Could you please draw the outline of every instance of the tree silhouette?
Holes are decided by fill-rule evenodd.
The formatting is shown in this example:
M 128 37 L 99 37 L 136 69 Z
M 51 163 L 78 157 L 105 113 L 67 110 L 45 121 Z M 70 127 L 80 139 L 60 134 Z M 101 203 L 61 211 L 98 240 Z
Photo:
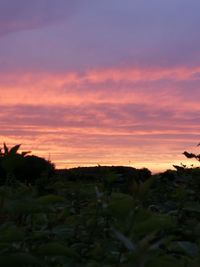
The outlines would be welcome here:
M 5 143 L 4 143 L 2 148 L 0 150 L 0 177 L 1 183 L 5 183 L 5 182 L 9 184 L 16 180 L 23 182 L 34 184 L 36 179 L 40 179 L 41 175 L 45 173 L 47 177 L 51 175 L 52 174 L 54 170 L 54 166 L 51 162 L 46 160 L 43 158 L 32 155 L 27 155 L 31 152 L 30 151 L 26 151 L 19 153 L 20 144 L 13 147 L 9 149 Z
M 193 158 L 199 161 L 200 163 L 200 154 L 189 153 L 186 151 L 182 153 L 186 156 L 186 157 L 191 159 L 192 158 Z M 200 146 L 200 142 L 199 144 L 196 146 Z
M 6 179 L 7 183 L 9 183 L 13 181 L 15 177 L 15 171 L 23 162 L 23 160 L 29 152 L 25 152 L 19 153 L 18 151 L 21 145 L 16 145 L 13 147 L 9 149 L 5 143 L 3 145 L 3 149 L 0 149 L 0 155 L 1 161 L 0 159 L 1 167 L 2 169 Z

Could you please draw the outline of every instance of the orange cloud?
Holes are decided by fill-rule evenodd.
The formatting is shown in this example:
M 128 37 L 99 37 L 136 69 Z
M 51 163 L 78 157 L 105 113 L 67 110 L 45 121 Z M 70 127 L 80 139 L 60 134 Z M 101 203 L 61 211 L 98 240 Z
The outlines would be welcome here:
M 67 73 L 5 73 L 0 75 L 0 102 L 1 108 L 0 119 L 1 127 L 0 138 L 9 144 L 24 143 L 23 150 L 30 149 L 35 153 L 52 159 L 60 167 L 70 167 L 80 165 L 112 164 L 117 165 L 133 165 L 137 167 L 147 166 L 154 170 L 159 170 L 170 167 L 179 162 L 189 162 L 180 154 L 184 150 L 190 150 L 192 146 L 199 142 L 199 122 L 200 106 L 199 77 L 200 67 L 189 69 L 181 67 L 172 69 L 142 69 L 138 68 L 122 69 L 89 70 L 82 73 L 75 72 Z

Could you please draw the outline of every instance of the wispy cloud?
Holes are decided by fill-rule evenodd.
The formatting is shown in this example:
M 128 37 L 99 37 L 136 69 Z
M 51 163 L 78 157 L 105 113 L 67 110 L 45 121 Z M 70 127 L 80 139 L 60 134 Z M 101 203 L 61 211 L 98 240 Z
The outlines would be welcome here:
M 200 22 L 199 10 L 200 6 L 199 0 L 184 1 L 180 0 L 166 1 L 154 0 L 150 1 L 138 0 L 103 0 L 99 1 L 79 0 L 0 0 L 0 140 L 5 141 L 9 144 L 24 143 L 24 149 L 30 149 L 42 156 L 49 157 L 59 166 L 68 166 L 99 164 L 120 164 L 151 167 L 154 171 L 167 168 L 185 159 L 180 153 L 184 150 L 190 150 L 199 140 L 200 102 L 200 38 L 198 26 Z
M 180 67 L 172 69 L 145 69 L 141 68 L 92 70 L 81 73 L 77 72 L 63 73 L 32 73 L 22 74 L 16 73 L 0 75 L 1 107 L 0 119 L 1 123 L 1 138 L 11 143 L 16 142 L 25 143 L 25 148 L 29 146 L 35 152 L 47 157 L 50 152 L 52 159 L 59 166 L 69 166 L 93 164 L 132 164 L 136 166 L 142 166 L 142 161 L 155 170 L 172 166 L 174 160 L 182 161 L 181 152 L 189 146 L 198 142 L 199 136 L 200 106 L 199 108 L 200 93 L 198 89 L 200 84 L 198 67 L 192 69 Z M 185 82 L 192 87 L 183 86 Z

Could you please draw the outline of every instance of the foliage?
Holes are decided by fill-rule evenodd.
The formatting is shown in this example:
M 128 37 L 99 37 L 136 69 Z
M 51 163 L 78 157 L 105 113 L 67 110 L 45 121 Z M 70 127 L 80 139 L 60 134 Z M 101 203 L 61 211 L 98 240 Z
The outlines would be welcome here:
M 46 175 L 47 179 L 49 177 L 54 173 L 54 165 L 50 162 L 40 157 L 32 155 L 28 155 L 31 151 L 23 152 L 19 153 L 18 151 L 21 145 L 17 145 L 9 149 L 4 142 L 3 149 L 0 149 L 0 176 L 1 184 L 6 183 L 4 182 L 11 183 L 15 181 L 15 180 L 27 183 L 35 184 L 34 183 L 39 180 Z
M 38 190 L 37 184 L 26 184 L 19 181 L 13 186 L 5 184 L 0 187 L 0 266 L 42 266 L 47 267 L 88 266 L 153 267 L 200 267 L 200 253 L 199 248 L 200 242 L 200 199 L 199 195 L 200 183 L 200 168 L 181 168 L 156 175 L 149 175 L 145 178 L 138 178 L 136 171 L 132 177 L 125 173 L 123 181 L 119 175 L 119 170 L 109 169 L 103 171 L 99 168 L 101 174 L 98 178 L 80 180 L 81 172 L 78 179 L 65 179 L 58 175 L 43 185 L 43 191 Z

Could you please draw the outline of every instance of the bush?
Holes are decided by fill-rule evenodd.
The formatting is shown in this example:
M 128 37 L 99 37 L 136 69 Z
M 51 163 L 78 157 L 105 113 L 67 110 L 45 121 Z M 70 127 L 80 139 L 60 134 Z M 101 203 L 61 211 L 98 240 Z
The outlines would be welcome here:
M 44 174 L 47 178 L 53 175 L 55 169 L 53 164 L 45 159 L 37 156 L 31 155 L 27 155 L 31 152 L 23 152 L 19 153 L 18 150 L 20 148 L 20 144 L 15 146 L 10 149 L 4 143 L 4 151 L 2 148 L 0 151 L 0 176 L 1 184 L 3 184 L 7 182 L 11 179 L 30 184 L 34 184 L 38 178 L 39 180 Z

